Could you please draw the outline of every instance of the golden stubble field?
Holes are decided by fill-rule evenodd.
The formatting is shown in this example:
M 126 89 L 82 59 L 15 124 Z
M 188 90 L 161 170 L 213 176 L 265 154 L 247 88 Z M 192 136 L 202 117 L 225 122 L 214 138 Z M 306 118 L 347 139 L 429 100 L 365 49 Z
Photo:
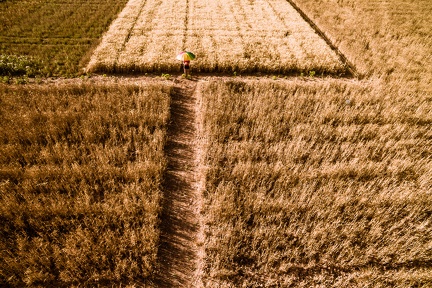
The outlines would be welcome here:
M 431 72 L 432 62 L 431 52 L 432 40 L 431 33 L 429 28 L 432 21 L 432 3 L 427 0 L 411 1 L 407 0 L 339 1 L 320 0 L 316 1 L 305 1 L 291 0 L 300 6 L 318 25 L 332 41 L 356 66 L 359 73 L 373 77 L 379 77 L 396 90 L 411 91 L 413 97 L 419 93 L 431 92 L 432 82 L 432 76 Z
M 193 40 L 202 51 L 193 71 L 198 82 L 199 107 L 202 117 L 201 143 L 204 178 L 202 217 L 204 233 L 201 279 L 203 287 L 432 287 L 432 68 L 431 2 L 425 1 L 388 0 L 372 1 L 294 1 L 320 28 L 357 68 L 364 79 L 303 77 L 268 77 L 266 72 L 278 74 L 273 65 L 282 59 L 266 60 L 247 58 L 246 35 L 266 35 L 289 31 L 303 31 L 300 24 L 286 24 L 281 11 L 293 11 L 277 1 L 228 1 L 226 5 L 188 1 L 170 6 L 167 1 L 135 1 L 131 0 L 104 36 L 89 65 L 110 71 L 163 71 L 178 64 L 172 60 L 153 67 L 139 57 L 150 51 L 157 51 L 151 63 L 161 63 L 163 53 L 176 54 L 177 45 Z M 96 84 L 91 82 L 83 85 L 1 86 L 1 176 L 0 180 L 2 233 L 0 283 L 11 286 L 61 285 L 65 286 L 120 285 L 136 287 L 151 283 L 161 259 L 157 259 L 161 199 L 166 191 L 161 191 L 167 161 L 164 148 L 167 124 L 170 119 L 170 96 L 176 83 L 152 78 L 151 83 Z M 223 67 L 229 71 L 262 71 L 262 77 L 201 77 L 197 71 L 220 71 L 216 67 Z M 314 55 L 287 59 L 286 67 L 305 71 L 322 63 Z M 225 42 L 240 61 L 220 63 L 203 49 L 227 50 Z M 158 41 L 172 45 L 160 50 L 145 50 L 141 40 L 133 40 L 139 33 L 158 49 Z M 232 41 L 200 44 L 219 35 Z M 205 27 L 206 36 L 193 38 L 198 25 Z M 263 26 L 253 25 L 259 12 L 265 14 Z M 123 40 L 108 42 L 110 38 L 122 31 Z M 335 59 L 324 63 L 325 69 L 335 66 Z M 212 5 L 224 12 L 206 12 Z M 180 33 L 165 34 L 167 26 Z M 270 37 L 269 46 L 280 42 Z M 150 23 L 138 15 L 157 20 Z M 288 36 L 306 37 L 294 32 Z M 295 49 L 296 53 L 304 54 L 306 50 Z M 210 29 L 214 24 L 225 29 Z M 322 54 L 330 50 L 324 44 Z M 257 61 L 265 66 L 253 66 Z
M 177 53 L 185 49 L 193 51 L 198 57 L 194 64 L 195 71 L 201 72 L 250 73 L 254 72 L 283 74 L 292 73 L 296 74 L 313 72 L 337 75 L 346 73 L 344 65 L 337 56 L 288 2 L 283 0 L 251 1 L 244 0 L 212 1 L 183 0 L 181 1 L 135 0 L 129 2 L 119 16 L 112 24 L 93 55 L 87 68 L 88 71 L 104 72 L 178 72 L 179 64 L 175 57 Z

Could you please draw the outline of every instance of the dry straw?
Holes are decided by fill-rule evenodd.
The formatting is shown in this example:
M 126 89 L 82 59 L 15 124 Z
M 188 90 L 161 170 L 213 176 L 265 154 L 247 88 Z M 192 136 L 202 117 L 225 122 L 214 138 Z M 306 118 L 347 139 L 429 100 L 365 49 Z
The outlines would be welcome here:
M 94 286 L 101 283 L 122 284 L 139 280 L 145 283 L 156 267 L 156 256 L 159 237 L 158 216 L 160 212 L 161 184 L 166 165 L 163 149 L 165 144 L 166 126 L 169 116 L 169 88 L 163 85 L 117 85 L 74 84 L 62 86 L 52 85 L 33 87 L 0 87 L 0 120 L 2 127 L 0 134 L 0 204 L 2 242 L 0 246 L 0 283 L 10 287 L 37 286 L 73 286 L 79 283 Z
M 187 48 L 199 56 L 194 64 L 195 71 L 248 73 L 253 72 L 285 73 L 314 71 L 318 73 L 342 73 L 345 69 L 336 54 L 287 1 L 279 0 L 255 1 L 238 0 L 218 1 L 148 1 L 131 0 L 123 11 L 113 23 L 92 57 L 87 69 L 91 71 L 110 72 L 130 72 L 177 71 L 179 66 L 174 57 L 180 51 Z
M 375 82 L 368 83 L 336 80 L 326 81 L 240 81 L 210 82 L 203 88 L 205 129 L 209 144 L 207 149 L 206 204 L 203 210 L 206 218 L 206 266 L 204 278 L 209 287 L 218 283 L 217 287 L 322 287 L 331 283 L 331 287 L 366 286 L 385 287 L 388 282 L 397 287 L 406 287 L 406 283 L 428 288 L 432 282 L 430 265 L 432 228 L 430 219 L 432 198 L 432 172 L 430 99 L 426 96 L 412 98 L 405 94 L 395 95 Z M 414 277 L 405 273 L 412 270 Z

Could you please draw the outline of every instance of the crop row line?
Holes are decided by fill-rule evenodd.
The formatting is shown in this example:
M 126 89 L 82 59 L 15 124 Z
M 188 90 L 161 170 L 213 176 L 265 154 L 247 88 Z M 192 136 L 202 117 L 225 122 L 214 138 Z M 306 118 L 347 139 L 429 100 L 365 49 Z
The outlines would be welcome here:
M 47 44 L 54 44 L 69 45 L 86 44 L 90 44 L 98 39 L 96 38 L 77 38 L 61 37 L 37 38 L 31 37 L 27 38 L 11 37 L 0 37 L 0 42 L 2 43 L 13 44 L 42 44 L 40 45 Z
M 133 30 L 140 16 L 141 15 L 145 5 L 146 5 L 147 1 L 145 0 L 143 1 L 142 1 L 139 11 L 134 19 L 126 37 L 119 52 L 117 54 L 114 64 L 114 66 L 117 65 L 118 60 L 120 56 L 120 51 L 123 51 L 126 45 L 129 41 L 131 37 Z
M 190 18 L 189 20 L 189 8 L 190 10 L 189 0 L 186 0 L 186 8 L 185 12 L 184 27 L 185 27 L 183 35 L 182 46 L 182 50 L 187 48 L 184 46 L 186 45 L 188 30 Z

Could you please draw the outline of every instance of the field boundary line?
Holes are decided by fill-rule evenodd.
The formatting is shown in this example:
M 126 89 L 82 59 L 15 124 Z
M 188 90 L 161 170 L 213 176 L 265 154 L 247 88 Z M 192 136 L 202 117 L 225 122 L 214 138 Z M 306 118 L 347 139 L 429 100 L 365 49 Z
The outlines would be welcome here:
M 196 212 L 194 213 L 198 216 L 198 225 L 196 241 L 196 269 L 192 280 L 193 287 L 204 287 L 203 281 L 203 277 L 205 266 L 205 222 L 203 216 L 204 199 L 203 194 L 205 190 L 207 168 L 205 165 L 205 155 L 206 155 L 208 139 L 204 135 L 204 115 L 202 106 L 203 102 L 201 91 L 202 82 L 198 82 L 194 92 L 195 96 L 195 132 L 195 143 L 194 148 L 195 152 L 196 178 L 196 208 L 195 206 Z
M 188 30 L 189 20 L 190 22 L 189 15 L 190 5 L 189 0 L 186 0 L 186 4 L 185 15 L 184 24 L 185 26 L 183 31 L 182 48 L 183 50 L 187 50 L 188 48 L 184 46 L 186 46 Z
M 301 16 L 312 28 L 326 43 L 337 55 L 341 61 L 345 66 L 349 74 L 354 77 L 358 79 L 364 78 L 357 71 L 356 67 L 350 62 L 344 54 L 340 51 L 338 47 L 333 44 L 333 43 L 326 35 L 307 15 L 300 7 L 296 5 L 296 3 L 292 0 L 286 0 Z

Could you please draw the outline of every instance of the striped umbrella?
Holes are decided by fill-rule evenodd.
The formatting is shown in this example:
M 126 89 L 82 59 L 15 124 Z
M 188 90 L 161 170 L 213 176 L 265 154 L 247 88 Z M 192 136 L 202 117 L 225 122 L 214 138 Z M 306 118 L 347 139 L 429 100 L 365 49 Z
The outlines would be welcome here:
M 186 61 L 194 60 L 196 58 L 195 54 L 191 53 L 193 52 L 187 51 L 183 51 L 179 53 L 176 58 L 177 60 Z

